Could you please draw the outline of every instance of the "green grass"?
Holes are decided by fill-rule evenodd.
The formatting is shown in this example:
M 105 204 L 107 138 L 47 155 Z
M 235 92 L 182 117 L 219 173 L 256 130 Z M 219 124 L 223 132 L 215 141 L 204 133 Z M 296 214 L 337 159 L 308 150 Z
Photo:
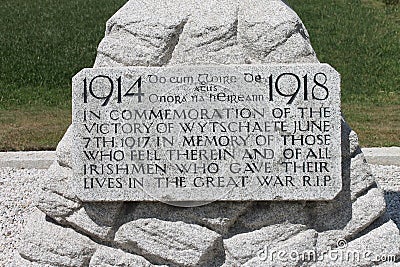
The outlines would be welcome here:
M 0 150 L 31 150 L 54 149 L 71 120 L 71 77 L 81 69 L 93 65 L 97 46 L 104 34 L 106 20 L 127 0 L 72 0 L 68 1 L 42 0 L 1 0 L 0 5 L 0 138 Z M 400 23 L 399 5 L 385 5 L 383 0 L 287 0 L 304 22 L 311 36 L 311 41 L 321 62 L 328 62 L 342 74 L 342 92 L 343 112 L 350 124 L 358 132 L 362 146 L 381 146 L 400 145 L 400 35 L 399 31 Z
M 380 0 L 323 0 L 287 0 L 293 9 L 298 13 L 310 33 L 311 41 L 320 61 L 329 63 L 341 73 L 342 81 L 342 110 L 349 123 L 359 135 L 362 146 L 400 146 L 400 10 L 399 5 L 386 5 Z
M 106 22 L 127 0 L 70 0 L 66 1 L 44 0 L 1 0 L 0 5 L 0 111 L 0 150 L 33 150 L 54 149 L 71 121 L 71 79 L 81 68 L 93 66 L 97 46 L 104 35 Z
M 48 108 L 44 110 L 33 109 L 31 110 L 0 110 L 0 139 L 1 149 L 6 151 L 23 150 L 53 150 L 65 132 L 71 120 L 70 110 L 57 108 Z
M 50 107 L 69 108 L 71 98 L 70 93 L 71 77 L 81 69 L 92 65 L 96 52 L 96 47 L 104 34 L 106 20 L 121 6 L 127 1 L 125 0 L 74 0 L 66 1 L 44 0 L 1 0 L 0 5 L 0 15 L 2 23 L 0 23 L 0 56 L 1 60 L 0 69 L 0 109 L 7 109 L 32 107 L 43 108 Z

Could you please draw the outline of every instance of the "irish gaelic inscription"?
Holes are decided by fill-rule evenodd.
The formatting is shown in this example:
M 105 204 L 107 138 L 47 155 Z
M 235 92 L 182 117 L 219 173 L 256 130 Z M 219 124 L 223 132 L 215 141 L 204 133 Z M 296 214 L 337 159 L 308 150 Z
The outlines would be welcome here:
M 78 196 L 84 201 L 158 201 L 273 200 L 332 200 L 341 189 L 341 126 L 340 103 L 340 75 L 327 64 L 293 64 L 287 65 L 182 66 L 170 67 L 146 67 L 84 69 L 73 78 L 73 116 L 74 138 L 73 157 L 74 187 Z

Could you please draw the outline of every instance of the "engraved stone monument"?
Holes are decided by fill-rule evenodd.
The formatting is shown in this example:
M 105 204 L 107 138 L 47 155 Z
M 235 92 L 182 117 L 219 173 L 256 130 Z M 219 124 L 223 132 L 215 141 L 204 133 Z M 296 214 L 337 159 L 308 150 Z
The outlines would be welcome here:
M 376 266 L 384 263 L 377 260 L 377 255 L 393 255 L 400 258 L 400 235 L 397 227 L 385 213 L 386 205 L 382 190 L 378 188 L 358 144 L 357 136 L 340 115 L 340 76 L 331 66 L 319 62 L 310 43 L 309 36 L 302 22 L 292 9 L 282 1 L 234 1 L 230 0 L 180 1 L 130 0 L 107 22 L 106 33 L 98 48 L 95 66 L 81 71 L 73 79 L 73 122 L 57 149 L 57 159 L 41 182 L 37 202 L 38 209 L 28 221 L 16 266 L 324 266 Z M 360 256 L 355 259 L 329 257 L 332 252 Z
M 73 90 L 73 125 L 74 129 L 73 162 L 74 189 L 77 195 L 82 201 L 131 201 L 156 200 L 163 201 L 270 200 L 332 200 L 342 188 L 341 175 L 340 87 L 338 74 L 330 66 L 322 64 L 285 65 L 186 66 L 156 68 L 86 69 L 75 76 Z

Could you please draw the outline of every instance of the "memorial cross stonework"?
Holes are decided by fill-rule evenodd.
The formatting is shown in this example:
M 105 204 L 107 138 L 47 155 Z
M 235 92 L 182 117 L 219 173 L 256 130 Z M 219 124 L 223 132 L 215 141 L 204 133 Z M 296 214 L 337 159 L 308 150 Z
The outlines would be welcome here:
M 357 136 L 340 115 L 340 76 L 331 66 L 319 62 L 311 45 L 307 31 L 296 13 L 283 1 L 231 1 L 163 1 L 147 0 L 143 1 L 129 1 L 107 23 L 106 34 L 99 46 L 94 68 L 84 69 L 73 78 L 73 122 L 57 148 L 57 159 L 40 182 L 36 211 L 27 223 L 16 266 L 314 266 L 373 266 L 384 264 L 379 257 L 400 257 L 400 237 L 398 228 L 385 213 L 386 205 L 382 190 L 377 186 L 358 144 Z

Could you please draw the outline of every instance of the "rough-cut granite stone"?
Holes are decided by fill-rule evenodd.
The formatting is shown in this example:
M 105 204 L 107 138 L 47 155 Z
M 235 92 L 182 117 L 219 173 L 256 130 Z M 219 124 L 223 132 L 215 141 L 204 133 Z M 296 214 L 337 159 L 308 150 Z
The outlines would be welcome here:
M 257 257 L 255 257 L 243 265 L 247 267 L 276 266 L 299 266 L 303 265 L 303 259 L 300 257 L 293 257 L 295 252 L 301 253 L 315 249 L 317 233 L 315 230 L 310 229 L 288 239 L 274 246 L 267 246 L 257 253 Z
M 114 235 L 117 227 L 116 223 L 119 221 L 119 215 L 121 214 L 121 210 L 123 206 L 123 202 L 119 203 L 84 203 L 82 208 L 78 211 L 69 216 L 65 219 L 68 223 L 71 226 L 82 232 L 99 239 L 109 241 L 113 240 Z
M 103 246 L 97 249 L 90 261 L 89 267 L 116 267 L 114 266 L 123 267 L 145 267 L 162 266 L 160 265 L 154 265 L 152 264 L 144 258 L 140 256 L 127 253 L 121 250 Z
M 42 263 L 32 262 L 23 258 L 18 254 L 16 254 L 12 260 L 8 265 L 5 266 L 10 267 L 22 267 L 20 266 L 27 267 L 58 267 L 58 266 L 50 264 L 46 264 Z
M 293 236 L 297 235 L 301 232 L 306 230 L 306 227 L 301 225 L 281 224 L 266 227 L 249 233 L 245 233 L 236 235 L 228 239 L 224 240 L 224 245 L 226 252 L 227 258 L 225 264 L 230 265 L 243 264 L 248 261 L 252 259 L 258 252 L 262 250 L 267 246 L 275 246 L 283 241 L 287 240 Z
M 327 231 L 320 233 L 318 237 L 318 243 L 317 247 L 323 248 L 328 247 L 332 247 L 336 244 L 337 240 L 342 239 L 348 240 L 352 238 L 359 233 L 368 227 L 373 223 L 381 216 L 385 213 L 386 206 L 382 191 L 376 188 L 371 190 L 365 195 L 359 198 L 353 203 L 352 208 L 352 218 L 343 229 L 339 229 Z
M 221 64 L 311 62 L 318 62 L 309 41 L 308 33 L 298 16 L 283 2 L 274 0 L 266 2 L 259 0 L 234 1 L 228 0 L 188 1 L 148 0 L 146 1 L 130 1 L 107 22 L 106 36 L 100 44 L 98 50 L 95 67 L 138 66 L 158 66 L 184 64 Z
M 227 233 L 232 225 L 236 222 L 237 218 L 252 204 L 249 202 L 237 203 L 239 202 L 216 202 L 197 207 L 185 207 L 173 206 L 162 203 L 156 203 L 142 202 L 137 204 L 129 203 L 126 204 L 126 213 L 121 217 L 121 221 L 127 222 L 143 218 L 155 218 L 166 221 L 182 221 L 189 224 L 194 223 L 207 227 L 223 235 Z
M 280 224 L 290 223 L 294 224 L 305 225 L 309 223 L 307 212 L 307 202 L 255 202 L 251 208 L 237 220 L 240 228 L 249 229 L 259 229 L 265 226 Z M 284 210 L 286 212 L 281 212 Z
M 333 258 L 337 262 L 333 261 L 331 257 L 326 256 L 320 261 L 311 266 L 313 267 L 322 266 L 327 266 L 333 264 L 337 264 L 334 266 L 374 266 L 380 263 L 383 263 L 383 259 L 393 258 L 398 260 L 400 256 L 400 237 L 399 230 L 393 222 L 389 221 L 383 225 L 356 239 L 348 243 L 344 242 L 338 243 L 339 247 L 332 247 L 339 252 Z M 395 266 L 395 264 L 391 265 L 388 266 Z
M 300 60 L 303 62 L 315 62 L 316 58 L 315 54 L 309 42 L 309 36 L 307 31 L 295 12 L 290 9 L 286 4 L 280 1 L 269 1 L 267 5 L 263 0 L 248 0 L 244 1 L 240 1 L 238 19 L 238 39 L 240 44 L 243 45 L 246 56 L 245 63 L 251 63 L 288 62 L 292 63 Z
M 38 208 L 54 219 L 59 220 L 67 216 L 68 216 L 81 207 L 81 203 L 75 196 L 71 189 L 72 170 L 66 167 L 62 167 L 55 161 L 51 167 L 50 167 L 42 181 L 39 182 L 41 189 L 38 193 L 38 198 L 37 203 Z
M 32 262 L 36 262 L 42 264 L 48 264 L 56 266 L 74 267 L 87 266 L 91 257 L 95 251 L 97 245 L 88 238 L 78 233 L 71 229 L 64 228 L 53 223 L 46 221 L 45 214 L 39 211 L 35 211 L 29 219 L 22 238 L 23 242 L 20 246 L 19 251 L 22 257 Z
M 376 184 L 375 179 L 371 173 L 370 167 L 367 163 L 363 154 L 361 153 L 356 155 L 351 159 L 350 168 L 350 177 L 351 199 L 354 201 L 358 196 L 364 192 L 369 188 Z
M 57 160 L 58 164 L 63 167 L 72 168 L 72 157 L 71 152 L 72 148 L 71 145 L 73 138 L 72 124 L 67 130 L 63 138 L 59 143 L 56 150 Z
M 386 209 L 386 205 L 383 192 L 379 189 L 375 188 L 369 191 L 366 195 L 360 197 L 353 203 L 352 208 L 352 217 L 351 219 L 343 230 L 344 232 L 349 233 L 359 233 L 382 215 L 384 214 Z
M 381 215 L 384 209 L 380 190 L 374 188 L 373 180 L 362 156 L 356 133 L 342 120 L 342 165 L 343 191 L 334 201 L 326 203 L 302 202 L 277 203 L 263 202 L 248 205 L 241 203 L 217 203 L 204 207 L 193 207 L 186 210 L 161 204 L 142 203 L 138 205 L 133 203 L 124 204 L 126 211 L 120 222 L 114 221 L 116 213 L 106 220 L 106 226 L 125 224 L 118 230 L 117 239 L 123 247 L 128 247 L 153 264 L 160 262 L 176 265 L 192 266 L 200 262 L 210 262 L 211 257 L 226 259 L 224 266 L 240 266 L 237 262 L 249 265 L 270 266 L 256 257 L 257 250 L 265 244 L 278 248 L 287 248 L 292 245 L 300 250 L 313 247 L 319 251 L 327 247 L 334 248 L 341 237 L 347 239 L 351 248 L 361 249 L 366 247 L 383 254 L 398 254 L 400 236 L 392 221 L 380 226 Z M 135 1 L 131 0 L 108 21 L 105 37 L 99 46 L 95 67 L 143 66 L 162 66 L 178 64 L 222 64 L 302 62 L 319 63 L 310 44 L 307 31 L 295 13 L 281 1 L 263 1 L 259 0 L 231 1 L 226 0 L 184 1 L 155 0 Z M 40 225 L 30 224 L 27 242 L 19 249 L 24 258 L 52 266 L 89 266 L 89 258 L 94 252 L 95 245 L 85 237 L 69 229 L 65 229 L 43 219 Z M 72 136 L 70 128 L 57 148 L 57 162 L 45 179 L 54 185 L 42 195 L 38 206 L 48 215 L 65 223 L 67 218 L 75 218 L 73 227 L 82 231 L 96 233 L 97 238 L 110 237 L 109 232 L 100 230 L 94 224 L 101 226 L 70 194 L 69 187 L 65 182 L 72 165 L 71 152 Z M 127 263 L 118 261 L 122 257 L 138 259 L 136 255 L 109 248 L 101 248 L 94 256 L 91 263 L 117 265 Z M 268 237 L 291 228 L 300 229 L 298 233 L 283 241 L 268 242 Z M 223 234 L 226 238 L 223 251 L 221 237 L 204 226 Z M 193 250 L 192 244 L 200 248 L 186 257 L 181 254 Z M 128 227 L 146 237 L 127 232 Z M 296 262 L 298 266 L 310 266 L 310 263 Z M 332 262 L 327 262 L 316 266 L 332 266 Z M 148 229 L 149 233 L 144 233 L 139 229 Z M 397 266 L 392 262 L 385 266 Z M 119 203 L 108 203 L 120 207 Z M 88 202 L 85 207 L 93 205 Z
M 197 225 L 180 222 L 173 222 L 163 221 L 156 219 L 140 219 L 126 224 L 120 227 L 115 236 L 115 241 L 119 246 L 125 250 L 142 255 L 153 262 L 160 264 L 170 264 L 180 266 L 218 266 L 221 260 L 220 258 L 223 254 L 222 236 L 206 228 Z
M 392 255 L 399 259 L 400 253 L 400 237 L 399 230 L 395 224 L 391 220 L 389 222 L 361 237 L 355 240 L 348 243 L 347 249 L 353 251 L 367 251 L 371 252 L 371 254 L 379 257 Z M 370 259 L 365 259 L 356 264 L 358 266 L 370 266 Z M 376 259 L 372 259 L 372 262 L 380 262 Z

